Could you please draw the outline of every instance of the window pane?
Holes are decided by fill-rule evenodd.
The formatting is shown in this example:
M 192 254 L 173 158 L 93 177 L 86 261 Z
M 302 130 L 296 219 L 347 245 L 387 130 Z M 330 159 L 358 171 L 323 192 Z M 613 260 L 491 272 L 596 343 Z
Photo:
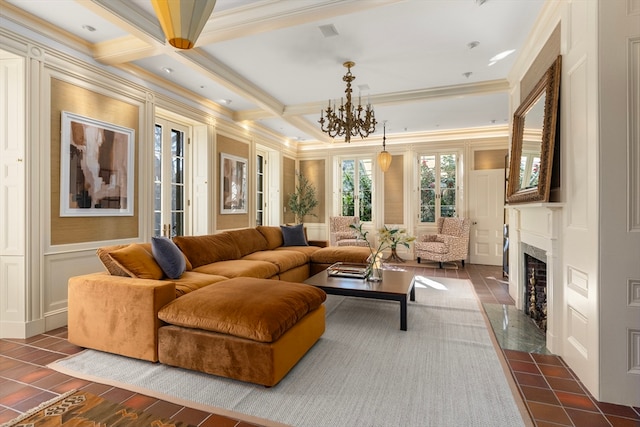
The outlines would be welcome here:
M 372 221 L 372 159 L 364 159 L 359 161 L 359 171 L 358 169 L 359 177 L 359 216 L 361 221 Z
M 355 196 L 354 192 L 355 188 L 355 160 L 344 160 L 342 163 L 342 216 L 351 216 L 355 215 Z
M 171 237 L 184 235 L 184 212 L 172 212 L 172 218 Z
M 440 216 L 445 217 L 454 217 L 456 213 L 456 157 L 453 153 L 449 155 L 442 155 L 440 161 L 440 201 L 441 211 Z
M 435 193 L 436 188 L 435 167 L 435 155 L 431 155 L 427 156 L 420 156 L 419 160 L 420 164 L 420 222 L 435 222 L 435 206 L 436 202 Z

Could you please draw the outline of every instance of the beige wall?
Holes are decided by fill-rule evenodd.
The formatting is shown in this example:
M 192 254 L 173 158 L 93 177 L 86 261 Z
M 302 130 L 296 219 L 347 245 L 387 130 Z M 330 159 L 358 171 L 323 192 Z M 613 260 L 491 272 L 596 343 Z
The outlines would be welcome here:
M 216 177 L 217 182 L 216 189 L 216 199 L 214 204 L 216 213 L 216 219 L 217 229 L 222 230 L 249 227 L 249 210 L 253 205 L 253 201 L 248 193 L 247 196 L 247 213 L 229 214 L 220 214 L 221 187 L 220 180 L 220 174 L 217 172 Z M 249 160 L 249 144 L 221 135 L 217 135 L 216 169 L 219 173 L 221 169 L 221 153 L 229 154 L 235 156 Z M 251 166 L 255 163 L 248 160 L 248 174 L 251 173 Z M 248 175 L 248 181 L 252 181 Z
M 480 150 L 474 151 L 474 155 L 473 170 L 480 170 L 501 169 L 505 168 L 505 158 L 508 154 L 508 149 L 494 149 L 492 150 Z
M 311 215 L 303 218 L 303 222 L 313 222 L 324 223 L 326 214 L 325 191 L 325 159 L 319 159 L 317 160 L 301 160 L 299 164 L 300 168 L 300 173 L 302 173 L 316 189 L 316 196 L 319 204 L 311 212 L 317 216 Z
M 384 224 L 404 224 L 404 172 L 403 155 L 393 155 L 390 167 L 388 171 L 384 173 Z
M 283 157 L 282 166 L 283 166 L 282 199 L 282 205 L 284 208 L 283 223 L 295 223 L 295 215 L 289 210 L 288 203 L 290 196 L 295 190 L 295 160 L 288 157 Z
M 57 79 L 51 79 L 51 115 L 50 119 L 51 133 L 50 149 L 51 153 L 50 164 L 51 220 L 51 245 L 56 245 L 116 239 L 134 238 L 139 235 L 138 225 L 139 201 L 138 187 L 139 165 L 139 110 L 137 106 L 85 89 Z M 133 196 L 134 210 L 133 216 L 77 217 L 60 217 L 61 121 L 61 111 L 66 111 L 101 121 L 135 130 L 134 152 L 134 192 Z

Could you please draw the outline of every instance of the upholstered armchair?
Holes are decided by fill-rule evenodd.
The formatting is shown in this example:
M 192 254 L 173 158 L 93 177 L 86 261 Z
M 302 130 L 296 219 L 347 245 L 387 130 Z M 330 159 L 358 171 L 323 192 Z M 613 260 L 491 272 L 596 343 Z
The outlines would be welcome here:
M 461 218 L 439 218 L 437 222 L 437 234 L 429 234 L 418 237 L 414 243 L 415 255 L 419 264 L 422 259 L 438 262 L 441 269 L 443 262 L 456 261 L 461 260 L 463 268 L 468 252 L 469 244 L 470 220 Z
M 331 246 L 367 246 L 367 242 L 365 240 L 358 238 L 357 232 L 349 226 L 352 224 L 357 225 L 359 222 L 359 217 L 355 216 L 335 216 L 330 218 L 330 242 Z

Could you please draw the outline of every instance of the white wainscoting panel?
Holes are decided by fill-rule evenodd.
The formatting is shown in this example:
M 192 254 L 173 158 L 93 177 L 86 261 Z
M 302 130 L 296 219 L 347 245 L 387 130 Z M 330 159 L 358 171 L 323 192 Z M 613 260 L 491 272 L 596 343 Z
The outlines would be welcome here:
M 571 345 L 586 359 L 588 359 L 588 350 L 587 352 L 588 344 L 588 320 L 582 313 L 569 304 L 568 306 L 567 327 L 567 342 Z
M 78 252 L 71 252 L 46 255 L 44 265 L 44 308 L 43 312 L 45 317 L 59 313 L 61 310 L 66 312 L 68 296 L 67 287 L 69 278 L 73 276 L 104 271 L 104 268 L 96 254 L 94 248 L 93 250 Z
M 629 88 L 629 123 L 628 160 L 629 164 L 628 167 L 629 172 L 628 176 L 629 200 L 629 230 L 640 232 L 640 118 L 640 82 L 637 77 L 640 73 L 640 39 L 631 39 L 629 45 L 628 61 L 629 65 L 627 88 Z M 636 12 L 640 4 L 640 0 L 636 0 Z
M 629 364 L 628 373 L 640 375 L 640 330 L 634 329 L 629 330 L 628 340 L 629 356 L 628 355 Z

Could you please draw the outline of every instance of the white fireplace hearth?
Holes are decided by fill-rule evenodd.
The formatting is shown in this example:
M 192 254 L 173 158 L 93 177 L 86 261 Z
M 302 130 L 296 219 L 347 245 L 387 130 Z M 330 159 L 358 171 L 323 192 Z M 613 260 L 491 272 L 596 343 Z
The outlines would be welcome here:
M 525 297 L 528 282 L 524 264 L 525 260 L 524 254 L 534 252 L 537 259 L 546 263 L 547 298 L 546 341 L 547 348 L 554 353 L 558 353 L 560 348 L 562 305 L 563 297 L 562 293 L 563 287 L 561 260 L 562 203 L 531 203 L 507 206 L 509 222 L 509 293 L 514 300 L 518 309 L 523 310 L 528 301 Z

